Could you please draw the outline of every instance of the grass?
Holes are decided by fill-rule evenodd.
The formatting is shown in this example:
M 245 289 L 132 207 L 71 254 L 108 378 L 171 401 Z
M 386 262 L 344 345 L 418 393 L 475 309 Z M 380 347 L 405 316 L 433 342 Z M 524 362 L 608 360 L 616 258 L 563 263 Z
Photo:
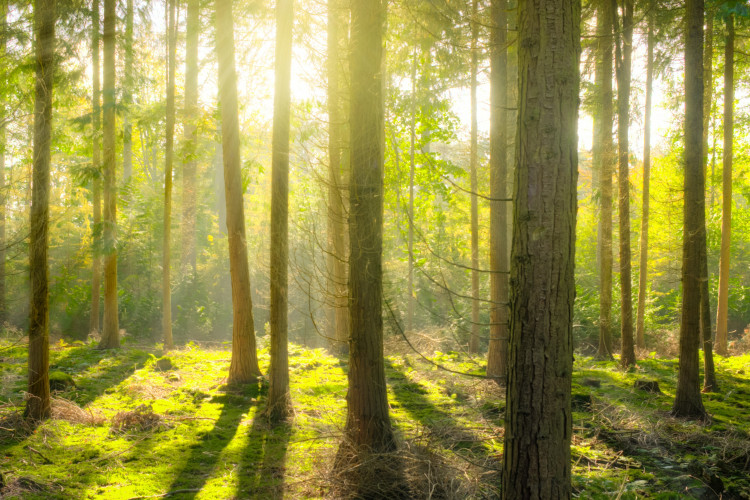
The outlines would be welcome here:
M 74 384 L 55 394 L 58 417 L 31 429 L 17 418 L 25 385 L 26 347 L 0 343 L 0 467 L 6 486 L 2 493 L 11 499 L 81 498 L 133 499 L 173 493 L 168 498 L 191 499 L 249 498 L 329 498 L 335 495 L 337 478 L 330 473 L 345 421 L 346 363 L 321 350 L 290 345 L 290 377 L 295 414 L 288 424 L 270 428 L 263 414 L 266 385 L 262 382 L 237 390 L 223 386 L 231 356 L 226 344 L 213 349 L 192 344 L 170 352 L 167 364 L 160 349 L 127 344 L 117 351 L 97 351 L 89 344 L 54 344 L 50 358 L 53 370 L 72 376 Z M 750 498 L 750 356 L 716 359 L 721 392 L 703 396 L 712 421 L 706 424 L 672 419 L 668 414 L 674 394 L 677 362 L 650 357 L 640 361 L 637 370 L 623 373 L 615 363 L 576 358 L 572 392 L 591 403 L 575 408 L 571 451 L 574 495 L 580 498 L 714 498 Z M 389 343 L 386 369 L 392 420 L 400 443 L 397 455 L 413 498 L 496 498 L 499 494 L 503 433 L 504 392 L 492 382 L 439 370 L 396 342 Z M 482 365 L 460 353 L 434 353 L 439 364 L 456 371 L 481 373 Z M 636 379 L 658 380 L 662 394 L 643 393 L 632 388 Z M 268 352 L 264 347 L 258 352 L 263 370 L 268 366 Z M 81 414 L 67 400 L 85 409 Z

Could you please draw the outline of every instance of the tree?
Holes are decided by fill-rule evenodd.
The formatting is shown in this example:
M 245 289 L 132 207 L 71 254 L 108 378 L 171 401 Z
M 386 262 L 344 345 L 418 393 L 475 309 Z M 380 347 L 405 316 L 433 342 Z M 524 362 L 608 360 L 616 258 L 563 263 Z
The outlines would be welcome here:
M 90 321 L 89 332 L 100 332 L 101 270 L 100 242 L 101 230 L 101 157 L 100 145 L 101 113 L 100 105 L 101 101 L 100 76 L 100 23 L 99 0 L 92 0 L 92 125 L 93 130 L 92 165 L 94 174 L 92 183 L 93 213 L 92 284 Z
M 507 369 L 508 331 L 508 264 L 506 187 L 507 171 L 507 36 L 507 0 L 493 0 L 491 4 L 491 24 L 490 97 L 491 101 L 490 132 L 490 277 L 491 284 L 490 329 L 490 337 L 488 349 L 487 375 L 503 383 Z
M 477 149 L 477 100 L 478 44 L 478 0 L 472 0 L 471 15 L 471 64 L 470 75 L 471 97 L 471 127 L 470 150 L 470 178 L 471 200 L 471 281 L 472 310 L 471 321 L 471 333 L 469 347 L 469 353 L 477 353 L 479 349 L 479 281 L 478 219 L 478 203 L 477 194 L 478 190 L 477 171 L 478 156 Z
M 133 61 L 134 57 L 133 46 L 133 25 L 134 11 L 133 0 L 127 0 L 126 4 L 125 27 L 124 82 L 122 91 L 123 139 L 123 181 L 127 184 L 132 174 L 132 126 L 129 117 L 133 101 L 132 97 L 133 87 L 133 75 L 134 69 Z
M 703 45 L 704 0 L 686 0 L 685 72 L 685 143 L 684 162 L 685 166 L 682 286 L 682 308 L 680 330 L 680 351 L 677 389 L 672 414 L 678 417 L 705 418 L 706 414 L 702 403 L 699 382 L 699 368 L 698 351 L 700 339 L 700 310 L 701 270 L 700 261 L 701 231 L 705 232 L 705 193 L 702 151 Z
M 394 449 L 394 437 L 389 417 L 383 355 L 382 279 L 383 169 L 383 126 L 384 108 L 381 65 L 384 50 L 382 45 L 385 10 L 382 0 L 353 0 L 351 4 L 350 99 L 350 162 L 351 166 L 349 228 L 350 235 L 349 280 L 350 328 L 346 436 L 349 444 L 359 452 L 367 451 L 376 453 Z
M 189 269 L 196 273 L 196 186 L 197 164 L 195 155 L 197 135 L 196 121 L 198 117 L 198 47 L 200 27 L 200 0 L 188 0 L 187 5 L 185 77 L 184 146 L 182 188 L 181 259 L 181 268 L 183 272 Z
M 649 219 L 650 186 L 651 152 L 651 109 L 653 89 L 654 55 L 654 48 L 655 42 L 653 12 L 648 12 L 647 53 L 647 66 L 644 129 L 643 183 L 642 202 L 642 212 L 640 240 L 639 288 L 638 293 L 636 329 L 636 345 L 641 349 L 645 348 L 645 310 L 648 281 L 648 241 Z
M 36 0 L 34 4 L 35 60 L 35 83 L 32 194 L 30 221 L 30 239 L 31 305 L 30 311 L 28 365 L 28 397 L 25 412 L 25 416 L 38 420 L 48 418 L 50 413 L 49 358 L 49 285 L 48 281 L 49 211 L 49 198 L 51 147 L 52 99 L 55 50 L 55 32 L 56 6 L 54 0 Z
M 255 381 L 261 374 L 257 359 L 253 319 L 243 202 L 242 183 L 240 167 L 240 145 L 237 91 L 237 76 L 235 71 L 232 8 L 232 0 L 216 0 L 215 5 L 216 39 L 216 52 L 218 63 L 219 96 L 221 111 L 221 122 L 226 208 L 226 222 L 228 239 L 232 295 L 233 323 L 232 357 L 229 370 L 228 385 L 241 384 Z
M 729 273 L 731 238 L 732 196 L 733 133 L 734 123 L 733 109 L 734 101 L 734 17 L 731 13 L 726 19 L 726 30 L 724 82 L 724 136 L 722 186 L 722 208 L 721 239 L 717 317 L 716 345 L 717 353 L 726 356 L 727 350 Z
M 502 493 L 505 499 L 530 498 L 558 499 L 571 497 L 570 439 L 572 434 L 571 393 L 573 348 L 572 335 L 576 217 L 577 143 L 581 4 L 576 0 L 527 0 L 519 2 L 519 113 L 516 152 L 515 201 L 511 275 L 510 340 Z
M 162 331 L 165 350 L 174 348 L 172 332 L 171 305 L 170 260 L 171 222 L 172 198 L 172 178 L 174 146 L 175 110 L 175 80 L 176 58 L 176 0 L 167 0 L 168 15 L 167 34 L 167 45 L 166 120 L 166 137 L 165 160 L 163 234 L 162 252 Z
M 115 109 L 116 105 L 115 92 L 115 52 L 116 0 L 104 0 L 103 41 L 103 166 L 104 190 L 103 231 L 102 237 L 105 260 L 104 278 L 105 284 L 104 317 L 102 337 L 99 348 L 108 349 L 119 347 L 119 327 L 117 290 L 116 211 L 116 195 L 115 122 Z
M 6 255 L 6 182 L 5 174 L 6 166 L 6 105 L 3 99 L 0 98 L 0 324 L 3 324 L 7 318 L 6 289 L 6 273 L 5 269 Z M 7 33 L 7 15 L 8 7 L 7 0 L 0 0 L 0 61 L 6 57 Z
M 288 214 L 289 192 L 288 188 L 289 166 L 290 108 L 290 81 L 292 50 L 293 12 L 293 0 L 279 0 L 276 7 L 275 89 L 274 98 L 274 115 L 272 149 L 272 192 L 271 225 L 270 286 L 270 315 L 269 322 L 271 331 L 268 406 L 267 412 L 271 421 L 279 421 L 288 417 L 292 411 L 289 390 L 288 343 Z
M 619 235 L 620 239 L 619 248 L 620 252 L 619 259 L 621 294 L 621 366 L 625 368 L 635 365 L 636 361 L 633 342 L 633 325 L 630 226 L 629 139 L 628 141 L 631 73 L 633 22 L 633 0 L 623 0 L 622 33 L 621 37 L 617 10 L 617 0 L 612 0 L 613 6 L 612 12 L 613 30 L 615 34 L 616 70 L 617 85 L 618 143 Z
M 613 212 L 613 182 L 614 150 L 612 132 L 613 114 L 613 56 L 612 5 L 611 0 L 600 0 L 597 9 L 597 34 L 596 85 L 599 92 L 594 121 L 595 138 L 593 159 L 595 167 L 599 169 L 600 212 L 599 223 L 599 272 L 600 278 L 599 295 L 599 337 L 597 357 L 601 359 L 612 359 L 612 338 L 611 325 L 613 252 L 612 248 L 613 230 L 612 226 Z

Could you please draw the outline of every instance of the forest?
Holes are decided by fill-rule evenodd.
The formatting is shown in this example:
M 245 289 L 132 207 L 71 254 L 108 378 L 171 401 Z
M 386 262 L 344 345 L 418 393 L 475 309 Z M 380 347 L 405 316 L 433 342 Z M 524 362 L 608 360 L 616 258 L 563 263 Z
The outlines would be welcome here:
M 750 499 L 750 1 L 736 0 L 0 0 L 0 498 L 37 499 L 638 499 Z

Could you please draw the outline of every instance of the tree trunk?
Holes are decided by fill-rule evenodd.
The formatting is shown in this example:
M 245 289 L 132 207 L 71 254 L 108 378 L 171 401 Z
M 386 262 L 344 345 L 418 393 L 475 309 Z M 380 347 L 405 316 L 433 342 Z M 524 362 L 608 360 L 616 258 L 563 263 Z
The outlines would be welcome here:
M 8 318 L 7 312 L 6 295 L 6 275 L 5 271 L 6 251 L 6 201 L 7 201 L 5 172 L 6 164 L 6 116 L 7 110 L 4 98 L 0 100 L 0 325 L 3 325 Z M 0 40 L 0 61 L 6 57 L 7 33 L 7 22 L 8 4 L 7 0 L 0 0 Z
M 570 446 L 572 423 L 570 402 L 573 352 L 572 325 L 575 290 L 574 282 L 577 162 L 577 135 L 581 8 L 579 0 L 526 0 L 519 3 L 519 108 L 511 282 L 511 328 L 502 491 L 504 499 L 568 499 L 571 495 Z
M 724 97 L 724 137 L 722 187 L 722 215 L 720 261 L 719 270 L 719 283 L 716 334 L 716 351 L 723 356 L 727 355 L 728 341 L 727 337 L 729 273 L 730 261 L 732 201 L 733 126 L 734 82 L 734 18 L 731 14 L 726 21 L 727 34 L 725 48 Z
M 32 195 L 30 221 L 30 266 L 32 291 L 30 313 L 28 365 L 28 397 L 24 416 L 39 420 L 48 418 L 50 413 L 49 362 L 49 310 L 48 265 L 49 189 L 50 179 L 52 100 L 55 45 L 55 26 L 56 8 L 54 0 L 36 0 L 34 4 L 35 64 L 35 85 Z
M 171 234 L 172 188 L 173 181 L 172 177 L 174 150 L 175 106 L 176 35 L 176 0 L 166 0 L 166 5 L 168 9 L 167 38 L 167 55 L 166 122 L 164 200 L 162 258 L 162 332 L 165 349 L 169 350 L 174 347 L 172 331 L 171 304 L 170 262 Z
M 181 255 L 181 268 L 183 272 L 192 271 L 195 275 L 196 269 L 196 237 L 195 233 L 196 225 L 196 178 L 197 172 L 196 149 L 197 133 L 196 122 L 198 118 L 198 50 L 200 26 L 200 0 L 188 0 L 187 7 L 185 82 L 185 101 L 182 194 Z
M 639 287 L 637 309 L 636 332 L 636 345 L 641 349 L 645 349 L 645 310 L 648 280 L 648 241 L 649 219 L 650 188 L 651 144 L 650 138 L 651 130 L 651 114 L 653 79 L 654 50 L 653 13 L 648 14 L 647 57 L 646 98 L 645 108 L 644 127 L 643 187 L 642 198 L 642 214 L 640 240 Z
M 383 34 L 385 11 L 382 0 L 353 0 L 351 4 L 351 28 L 350 75 L 351 89 L 350 112 L 350 147 L 351 161 L 349 230 L 350 234 L 349 282 L 350 336 L 346 433 L 347 442 L 359 452 L 384 452 L 394 448 L 394 437 L 389 417 L 383 355 L 382 282 L 383 175 L 384 161 L 383 128 L 384 106 L 382 80 Z
M 491 102 L 490 129 L 490 215 L 490 278 L 491 282 L 490 335 L 488 350 L 487 375 L 494 378 L 501 383 L 505 382 L 507 367 L 508 337 L 508 281 L 507 206 L 504 200 L 507 196 L 506 182 L 507 176 L 507 60 L 507 0 L 493 0 L 491 6 L 491 49 L 490 98 Z
M 290 81 L 292 50 L 293 12 L 293 0 L 279 0 L 276 7 L 275 87 L 272 150 L 271 250 L 270 261 L 270 362 L 269 375 L 270 383 L 268 395 L 267 411 L 270 421 L 275 422 L 285 419 L 291 414 L 292 408 L 289 390 L 287 304 L 288 289 L 288 198 L 290 119 Z
M 702 150 L 703 48 L 703 0 L 686 0 L 685 82 L 686 113 L 685 118 L 685 149 L 684 216 L 682 282 L 682 309 L 680 331 L 680 356 L 677 389 L 672 414 L 677 417 L 704 418 L 706 414 L 702 403 L 699 382 L 700 305 L 701 283 L 701 233 L 705 231 L 705 197 Z
M 103 43 L 103 154 L 104 201 L 102 238 L 105 257 L 104 273 L 105 289 L 103 330 L 100 349 L 119 348 L 119 331 L 117 285 L 116 214 L 116 179 L 115 92 L 116 73 L 115 68 L 116 0 L 104 0 Z
M 134 57 L 133 48 L 133 25 L 134 11 L 133 0 L 127 0 L 126 6 L 125 27 L 125 46 L 124 69 L 124 83 L 122 91 L 123 111 L 123 182 L 127 184 L 132 174 L 132 126 L 129 119 L 130 109 L 132 105 L 133 79 L 133 61 Z
M 599 93 L 599 101 L 594 128 L 596 136 L 595 150 L 597 158 L 594 159 L 595 167 L 599 169 L 600 210 L 599 225 L 600 304 L 599 321 L 599 337 L 597 359 L 612 359 L 612 333 L 611 328 L 613 251 L 612 247 L 613 233 L 613 173 L 615 160 L 612 131 L 613 115 L 613 56 L 612 5 L 610 0 L 601 0 L 597 12 L 597 44 L 596 82 Z
M 94 171 L 92 195 L 93 199 L 92 278 L 91 306 L 89 328 L 89 332 L 100 332 L 101 270 L 101 233 L 102 229 L 101 212 L 101 156 L 100 145 L 101 113 L 100 104 L 101 100 L 100 75 L 100 23 L 99 0 L 92 0 L 92 7 L 92 133 L 93 138 L 92 151 L 92 166 Z
M 261 374 L 258 364 L 253 319 L 242 190 L 239 125 L 233 33 L 232 0 L 216 0 L 215 6 L 216 32 L 216 50 L 219 74 L 219 95 L 221 110 L 221 121 L 226 207 L 226 221 L 228 237 L 233 313 L 233 332 L 232 355 L 228 380 L 229 385 L 248 383 L 256 380 Z
M 329 335 L 335 350 L 342 352 L 347 349 L 349 330 L 349 319 L 347 277 L 347 220 L 344 190 L 348 159 L 344 153 L 347 141 L 345 134 L 346 126 L 343 85 L 345 84 L 342 67 L 345 63 L 341 52 L 345 52 L 346 36 L 346 22 L 343 15 L 345 9 L 340 0 L 329 0 L 328 17 L 328 92 L 329 138 L 328 221 L 328 235 L 329 291 L 332 295 L 332 305 L 329 309 Z
M 478 0 L 472 0 L 471 29 L 471 122 L 470 167 L 471 211 L 471 292 L 472 299 L 471 332 L 469 347 L 469 353 L 477 353 L 479 349 L 479 276 L 478 226 L 477 171 L 478 156 L 477 149 L 478 136 L 477 129 L 477 100 L 478 44 Z
M 618 122 L 618 183 L 619 197 L 618 201 L 619 217 L 620 254 L 621 314 L 621 366 L 625 368 L 634 366 L 636 361 L 635 357 L 633 337 L 632 286 L 631 267 L 630 223 L 629 144 L 628 136 L 629 126 L 629 115 L 633 22 L 633 0 L 623 0 L 622 41 L 620 39 L 620 30 L 617 11 L 617 0 L 613 0 L 613 27 L 616 43 L 616 69 L 618 88 L 617 102 Z

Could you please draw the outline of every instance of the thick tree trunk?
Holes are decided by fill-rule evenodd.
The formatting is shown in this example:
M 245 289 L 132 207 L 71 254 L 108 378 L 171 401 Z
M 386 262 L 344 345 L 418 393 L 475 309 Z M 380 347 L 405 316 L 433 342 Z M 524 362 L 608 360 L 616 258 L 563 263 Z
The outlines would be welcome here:
M 617 103 L 618 121 L 618 189 L 619 229 L 621 304 L 621 366 L 625 368 L 634 366 L 636 362 L 633 337 L 633 327 L 630 222 L 629 145 L 628 135 L 629 129 L 630 94 L 633 23 L 633 0 L 623 0 L 622 37 L 621 41 L 617 10 L 617 0 L 613 0 L 613 27 L 616 43 L 616 71 L 618 87 Z
M 130 110 L 132 104 L 133 80 L 133 62 L 134 58 L 133 47 L 133 27 L 134 11 L 133 0 L 127 0 L 126 6 L 125 25 L 125 46 L 124 69 L 124 82 L 122 91 L 123 111 L 123 182 L 127 184 L 132 174 L 132 125 L 129 118 Z
M 383 452 L 394 448 L 394 438 L 389 416 L 383 354 L 382 279 L 383 171 L 384 166 L 383 145 L 383 128 L 384 106 L 382 83 L 383 34 L 385 10 L 381 0 L 352 0 L 350 68 L 351 73 L 350 130 L 351 164 L 349 225 L 350 233 L 349 282 L 350 332 L 346 435 L 347 442 L 359 452 Z
M 196 122 L 198 118 L 198 49 L 200 26 L 200 0 L 188 0 L 187 7 L 185 82 L 184 143 L 182 190 L 181 252 L 181 272 L 196 271 L 196 193 L 196 180 L 197 170 L 196 151 L 197 131 Z
M 221 110 L 221 121 L 226 207 L 226 221 L 228 237 L 233 313 L 233 332 L 232 355 L 228 380 L 229 385 L 248 383 L 256 380 L 261 374 L 258 364 L 253 320 L 249 270 L 242 190 L 237 90 L 237 78 L 235 70 L 232 7 L 232 0 L 215 0 L 216 35 L 216 50 L 219 74 L 219 94 Z
M 490 278 L 491 282 L 490 299 L 490 336 L 488 350 L 487 375 L 494 378 L 501 383 L 505 382 L 507 367 L 508 337 L 508 283 L 507 204 L 504 200 L 507 196 L 506 182 L 507 176 L 507 67 L 507 0 L 493 0 L 491 6 L 491 21 L 490 128 L 490 224 Z
M 733 131 L 734 121 L 733 115 L 734 95 L 734 16 L 729 16 L 726 21 L 727 34 L 725 48 L 724 95 L 724 135 L 722 189 L 722 214 L 718 301 L 716 333 L 716 352 L 726 357 L 728 346 L 728 300 L 729 278 L 731 235 L 732 197 Z
M 519 111 L 511 281 L 511 329 L 502 492 L 504 499 L 566 499 L 571 497 L 570 446 L 572 423 L 570 402 L 573 352 L 572 325 L 575 290 L 574 282 L 577 162 L 577 133 L 580 43 L 580 2 L 567 0 L 522 0 L 519 5 Z
M 685 122 L 685 153 L 684 214 L 682 282 L 683 298 L 680 331 L 680 352 L 677 391 L 672 413 L 676 417 L 704 418 L 706 414 L 701 399 L 699 375 L 700 316 L 701 272 L 701 233 L 705 231 L 705 193 L 702 154 L 703 44 L 703 0 L 686 0 L 685 86 L 686 111 Z
M 31 296 L 28 365 L 28 397 L 25 412 L 25 416 L 39 420 L 48 418 L 50 413 L 49 363 L 49 310 L 48 265 L 49 190 L 50 178 L 52 101 L 55 43 L 55 26 L 56 8 L 54 0 L 36 0 L 34 4 L 35 68 L 34 136 L 33 141 L 33 177 L 30 222 L 30 247 Z
M 270 362 L 269 375 L 270 383 L 268 395 L 267 411 L 270 421 L 275 422 L 285 419 L 291 414 L 292 408 L 289 390 L 287 304 L 288 290 L 288 199 L 290 117 L 290 79 L 292 54 L 293 0 L 278 0 L 276 9 L 275 86 L 272 150 L 271 252 L 270 259 Z
M 119 331 L 117 285 L 116 216 L 116 178 L 115 93 L 116 74 L 115 69 L 116 0 L 104 0 L 103 41 L 103 167 L 104 191 L 103 230 L 102 234 L 103 250 L 105 255 L 104 272 L 105 289 L 103 330 L 100 349 L 119 348 Z
M 95 174 L 92 183 L 93 210 L 92 265 L 92 282 L 91 305 L 89 328 L 89 332 L 100 332 L 101 271 L 101 232 L 102 228 L 101 211 L 101 158 L 100 143 L 101 113 L 100 104 L 101 100 L 100 75 L 100 23 L 99 0 L 92 0 L 92 129 L 93 133 L 92 156 L 92 166 Z
M 7 201 L 5 171 L 6 167 L 6 116 L 7 110 L 4 98 L 0 98 L 0 325 L 3 325 L 8 318 L 6 298 L 6 275 L 5 271 L 6 249 L 6 203 Z M 8 37 L 7 28 L 8 0 L 0 0 L 0 50 L 0 60 L 6 57 L 7 41 Z
M 173 181 L 172 176 L 174 157 L 175 100 L 176 39 L 176 0 L 167 0 L 168 15 L 167 32 L 167 64 L 166 103 L 166 121 L 164 197 L 162 256 L 162 335 L 165 349 L 169 350 L 174 347 L 172 331 L 171 306 L 171 282 L 170 278 L 171 262 L 171 229 L 172 189 Z
M 645 310 L 648 281 L 648 244 L 650 189 L 651 147 L 650 135 L 651 131 L 651 114 L 653 79 L 654 49 L 653 14 L 650 13 L 648 19 L 647 54 L 646 101 L 645 106 L 644 129 L 643 185 L 642 200 L 642 214 L 640 240 L 639 287 L 637 308 L 636 331 L 636 345 L 641 349 L 645 349 Z
M 472 0 L 471 29 L 471 112 L 470 177 L 471 201 L 471 282 L 472 309 L 471 320 L 471 334 L 469 344 L 469 353 L 475 353 L 479 352 L 479 276 L 478 223 L 478 200 L 477 196 L 478 184 L 477 180 L 478 156 L 477 147 L 478 143 L 477 118 L 477 100 L 478 44 L 478 0 Z
M 599 90 L 597 110 L 594 128 L 596 136 L 595 148 L 596 156 L 594 160 L 595 166 L 599 171 L 600 210 L 599 223 L 599 254 L 600 288 L 599 336 L 597 358 L 602 359 L 612 359 L 612 332 L 611 327 L 613 250 L 612 246 L 613 234 L 613 171 L 615 162 L 612 129 L 614 111 L 613 106 L 613 56 L 612 5 L 611 0 L 600 0 L 597 13 L 597 34 L 596 83 Z
M 328 68 L 329 156 L 328 199 L 328 248 L 329 292 L 333 295 L 329 312 L 329 334 L 334 350 L 342 352 L 348 348 L 349 320 L 347 278 L 347 219 L 345 203 L 345 187 L 347 183 L 348 155 L 344 154 L 348 142 L 346 136 L 346 122 L 343 87 L 345 83 L 342 67 L 346 63 L 341 52 L 345 52 L 347 24 L 343 15 L 345 8 L 340 0 L 328 0 Z

